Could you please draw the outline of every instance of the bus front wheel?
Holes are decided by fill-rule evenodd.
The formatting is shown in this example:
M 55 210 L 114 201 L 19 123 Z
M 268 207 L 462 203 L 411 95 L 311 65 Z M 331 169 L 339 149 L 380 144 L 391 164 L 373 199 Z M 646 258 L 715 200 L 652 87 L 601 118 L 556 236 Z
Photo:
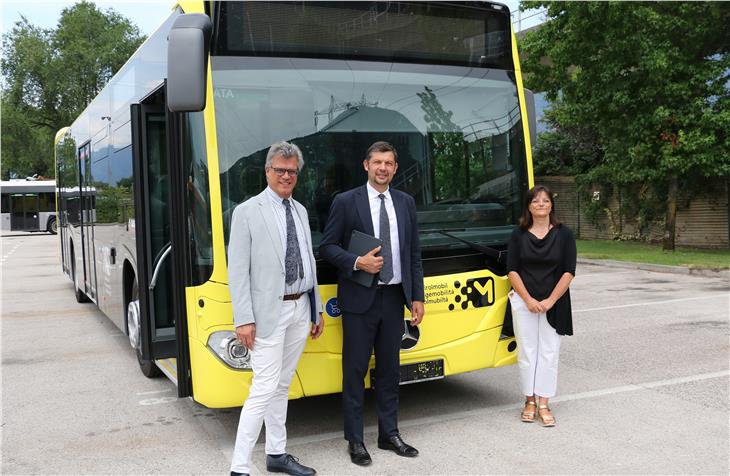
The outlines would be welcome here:
M 152 359 L 148 360 L 143 358 L 142 347 L 141 312 L 140 313 L 138 286 L 136 276 L 132 288 L 132 295 L 127 307 L 127 327 L 130 344 L 135 351 L 141 372 L 148 378 L 153 378 L 162 374 Z
M 58 231 L 58 227 L 57 220 L 55 217 L 51 217 L 53 218 L 50 218 L 47 226 L 47 231 L 51 234 L 55 235 Z

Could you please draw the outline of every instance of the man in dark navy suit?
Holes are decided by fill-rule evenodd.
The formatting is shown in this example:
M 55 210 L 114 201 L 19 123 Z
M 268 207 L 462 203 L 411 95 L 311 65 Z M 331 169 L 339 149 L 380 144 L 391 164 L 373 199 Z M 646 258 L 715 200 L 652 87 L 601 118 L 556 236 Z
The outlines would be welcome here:
M 368 182 L 364 185 L 336 196 L 332 204 L 320 247 L 321 256 L 338 268 L 338 304 L 343 313 L 343 384 L 344 434 L 352 462 L 362 466 L 369 465 L 372 461 L 363 441 L 363 416 L 364 378 L 367 372 L 371 354 L 375 349 L 376 399 L 379 432 L 378 448 L 391 450 L 401 456 L 416 457 L 419 451 L 403 441 L 399 433 L 397 422 L 400 370 L 400 345 L 404 327 L 404 305 L 411 309 L 411 325 L 419 325 L 424 315 L 424 287 L 415 203 L 410 195 L 389 187 L 397 168 L 397 150 L 388 142 L 376 142 L 368 150 L 363 165 L 368 175 Z M 382 245 L 361 256 L 348 251 L 351 235 L 354 230 L 380 238 Z M 362 270 L 379 276 L 373 286 L 366 287 L 350 279 L 354 270 Z

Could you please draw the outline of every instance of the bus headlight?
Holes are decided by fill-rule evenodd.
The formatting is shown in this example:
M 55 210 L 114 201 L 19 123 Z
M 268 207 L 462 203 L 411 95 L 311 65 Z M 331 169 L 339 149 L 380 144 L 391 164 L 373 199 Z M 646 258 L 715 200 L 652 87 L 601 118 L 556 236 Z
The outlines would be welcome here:
M 251 369 L 251 358 L 249 350 L 238 341 L 234 333 L 230 331 L 219 331 L 211 334 L 208 339 L 207 346 L 219 359 L 229 366 L 235 369 Z

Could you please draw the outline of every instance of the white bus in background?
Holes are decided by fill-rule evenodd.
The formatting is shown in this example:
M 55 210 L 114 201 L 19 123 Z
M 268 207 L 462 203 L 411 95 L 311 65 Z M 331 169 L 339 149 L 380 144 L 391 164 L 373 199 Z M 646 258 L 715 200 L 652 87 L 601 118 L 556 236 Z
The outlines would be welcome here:
M 57 233 L 56 199 L 55 201 L 56 181 L 9 180 L 0 182 L 1 207 L 0 230 L 5 231 L 26 231 L 33 232 L 46 231 L 53 234 Z

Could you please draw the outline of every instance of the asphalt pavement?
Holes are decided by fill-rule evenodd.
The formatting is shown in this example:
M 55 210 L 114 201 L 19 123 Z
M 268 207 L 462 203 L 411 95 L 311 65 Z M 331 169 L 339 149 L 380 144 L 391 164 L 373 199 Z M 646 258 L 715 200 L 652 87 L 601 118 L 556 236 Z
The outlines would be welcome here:
M 517 367 L 486 369 L 441 380 L 401 387 L 400 430 L 405 440 L 420 450 L 420 456 L 410 460 L 376 448 L 377 430 L 373 394 L 366 398 L 366 443 L 375 462 L 366 469 L 350 464 L 341 430 L 342 418 L 339 394 L 290 401 L 288 422 L 288 451 L 324 475 L 565 474 L 729 474 L 730 283 L 725 275 L 714 277 L 648 271 L 580 263 L 572 289 L 575 335 L 562 340 L 558 396 L 550 402 L 558 425 L 553 429 L 519 422 L 521 403 Z M 239 409 L 210 410 L 187 399 L 177 399 L 174 385 L 165 379 L 146 379 L 138 370 L 136 358 L 126 338 L 93 304 L 76 304 L 71 283 L 60 271 L 58 237 L 42 234 L 9 234 L 0 238 L 2 259 L 2 474 L 228 474 Z M 266 474 L 262 437 L 254 452 L 254 474 Z

